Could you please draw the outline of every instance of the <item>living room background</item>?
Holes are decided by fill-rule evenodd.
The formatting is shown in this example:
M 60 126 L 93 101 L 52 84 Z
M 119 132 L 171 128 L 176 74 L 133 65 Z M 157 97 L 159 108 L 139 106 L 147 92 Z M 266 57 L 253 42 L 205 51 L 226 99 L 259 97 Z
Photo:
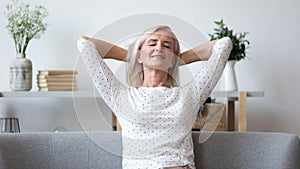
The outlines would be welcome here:
M 33 5 L 43 5 L 48 9 L 49 15 L 45 20 L 50 25 L 41 39 L 34 40 L 29 44 L 27 55 L 33 62 L 33 91 L 37 91 L 35 80 L 36 71 L 40 69 L 73 69 L 77 63 L 79 71 L 77 79 L 79 90 L 91 88 L 86 82 L 87 78 L 84 74 L 84 69 L 78 57 L 76 42 L 80 35 L 92 36 L 102 28 L 115 21 L 127 16 L 146 13 L 154 13 L 170 15 L 181 19 L 193 25 L 208 39 L 208 34 L 213 32 L 214 21 L 223 18 L 226 24 L 238 32 L 249 31 L 248 39 L 251 43 L 246 58 L 235 65 L 239 91 L 265 91 L 265 98 L 248 98 L 248 131 L 273 131 L 294 133 L 300 136 L 300 104 L 298 103 L 300 91 L 300 69 L 299 65 L 300 61 L 299 39 L 300 21 L 300 1 L 294 0 L 280 1 L 282 0 L 266 1 L 255 0 L 251 1 L 243 0 L 239 1 L 233 0 L 200 1 L 194 0 L 189 1 L 169 0 L 161 1 L 157 0 L 151 1 L 143 1 L 133 0 L 121 1 L 113 0 L 109 1 L 89 0 L 82 1 L 78 0 L 23 0 Z M 56 123 L 58 128 L 65 125 L 62 130 L 72 130 L 81 128 L 79 124 L 71 124 L 78 116 L 74 112 L 72 99 L 61 98 L 55 99 L 44 98 L 40 99 L 35 98 L 21 99 L 0 99 L 0 114 L 5 114 L 13 112 L 19 116 L 23 131 L 43 131 L 53 130 L 53 127 L 41 127 L 43 125 Z M 12 39 L 5 27 L 7 23 L 4 13 L 6 4 L 10 3 L 10 0 L 2 0 L 0 4 L 0 47 L 1 57 L 0 68 L 1 76 L 0 91 L 9 91 L 9 63 L 16 55 Z M 109 110 L 105 109 L 105 122 L 100 122 L 98 127 L 109 130 Z M 28 126 L 29 120 L 38 120 L 38 128 Z M 86 120 L 91 120 L 87 111 Z M 81 109 L 88 109 L 90 105 L 86 105 Z M 101 101 L 100 105 L 105 107 Z

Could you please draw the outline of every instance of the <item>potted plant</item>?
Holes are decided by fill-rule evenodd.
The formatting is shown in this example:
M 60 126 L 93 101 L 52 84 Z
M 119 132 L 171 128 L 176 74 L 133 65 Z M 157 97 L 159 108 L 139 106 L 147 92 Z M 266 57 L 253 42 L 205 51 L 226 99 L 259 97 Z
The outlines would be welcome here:
M 39 39 L 45 31 L 48 25 L 42 21 L 48 14 L 46 8 L 42 6 L 37 6 L 33 9 L 31 9 L 29 4 L 21 3 L 17 0 L 12 0 L 12 3 L 7 5 L 6 8 L 7 10 L 5 14 L 9 23 L 5 26 L 13 39 L 17 56 L 15 60 L 13 60 L 10 66 L 10 86 L 12 90 L 30 90 L 32 86 L 32 64 L 30 60 L 26 58 L 26 50 L 30 41 L 33 39 Z
M 228 37 L 231 39 L 232 43 L 232 50 L 231 52 L 228 60 L 233 60 L 240 61 L 241 59 L 245 59 L 246 55 L 246 50 L 247 46 L 251 43 L 246 39 L 246 35 L 250 33 L 247 32 L 235 33 L 234 32 L 231 28 L 230 30 L 224 23 L 222 18 L 220 21 L 216 21 L 214 22 L 217 26 L 217 28 L 214 28 L 214 32 L 211 34 L 209 34 L 211 40 L 215 40 L 220 39 L 223 37 Z
M 232 49 L 222 76 L 216 88 L 219 90 L 231 91 L 235 91 L 238 90 L 235 72 L 234 70 L 234 66 L 236 62 L 246 58 L 246 50 L 250 43 L 246 38 L 246 35 L 250 33 L 246 32 L 236 33 L 231 29 L 229 29 L 224 23 L 222 18 L 220 21 L 216 21 L 214 22 L 217 26 L 217 28 L 214 28 L 214 32 L 211 34 L 209 34 L 211 40 L 215 40 L 219 39 L 223 37 L 228 37 L 231 39 L 232 43 Z

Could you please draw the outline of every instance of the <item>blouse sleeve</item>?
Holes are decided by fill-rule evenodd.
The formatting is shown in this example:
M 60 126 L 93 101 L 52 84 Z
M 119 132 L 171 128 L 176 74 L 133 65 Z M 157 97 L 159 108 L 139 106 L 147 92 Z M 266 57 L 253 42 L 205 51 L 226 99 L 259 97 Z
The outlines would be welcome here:
M 110 69 L 99 54 L 94 44 L 90 41 L 83 39 L 79 39 L 77 42 L 77 47 L 79 51 L 87 70 L 92 79 L 97 90 L 102 98 L 111 109 L 113 110 L 114 107 L 113 102 L 113 97 L 115 93 L 119 90 L 122 85 L 122 83 L 115 77 Z
M 194 79 L 195 94 L 197 98 L 200 102 L 200 105 L 204 103 L 205 101 L 210 95 L 215 86 L 219 79 L 222 73 L 231 51 L 232 47 L 232 43 L 230 38 L 226 37 L 219 39 L 214 45 L 212 49 L 212 53 L 208 61 L 204 65 L 204 66 L 196 75 Z

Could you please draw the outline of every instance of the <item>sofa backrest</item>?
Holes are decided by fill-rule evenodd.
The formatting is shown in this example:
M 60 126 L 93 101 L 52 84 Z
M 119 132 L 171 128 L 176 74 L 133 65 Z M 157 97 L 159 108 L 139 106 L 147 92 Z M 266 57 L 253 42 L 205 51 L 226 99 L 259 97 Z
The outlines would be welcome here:
M 300 150 L 299 137 L 293 134 L 264 132 L 214 132 L 213 134 L 208 132 L 204 133 L 194 132 L 193 137 L 195 149 L 195 160 L 197 169 L 269 169 L 300 169 Z
M 121 137 L 120 132 L 88 132 L 90 133 L 80 132 L 34 132 L 30 133 L 8 134 L 0 134 L 0 169 L 121 169 L 121 161 L 122 157 L 118 154 L 122 154 Z
M 121 169 L 122 152 L 121 137 L 120 132 L 105 132 L 63 132 L 53 133 L 47 132 L 38 133 L 0 134 L 0 169 L 95 169 Z M 300 151 L 299 138 L 293 134 L 277 133 L 259 133 L 249 132 L 245 133 L 231 132 L 217 132 L 211 133 L 207 132 L 203 133 L 197 132 L 193 132 L 193 137 L 195 149 L 195 160 L 197 169 L 230 169 L 235 168 L 252 169 L 256 168 L 263 169 L 300 169 Z

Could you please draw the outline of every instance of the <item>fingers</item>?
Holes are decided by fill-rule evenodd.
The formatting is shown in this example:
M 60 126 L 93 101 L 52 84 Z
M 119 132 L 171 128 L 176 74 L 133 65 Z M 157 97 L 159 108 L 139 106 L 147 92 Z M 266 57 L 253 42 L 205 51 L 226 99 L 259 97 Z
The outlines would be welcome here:
M 81 39 L 90 40 L 90 38 L 86 36 L 80 36 Z

